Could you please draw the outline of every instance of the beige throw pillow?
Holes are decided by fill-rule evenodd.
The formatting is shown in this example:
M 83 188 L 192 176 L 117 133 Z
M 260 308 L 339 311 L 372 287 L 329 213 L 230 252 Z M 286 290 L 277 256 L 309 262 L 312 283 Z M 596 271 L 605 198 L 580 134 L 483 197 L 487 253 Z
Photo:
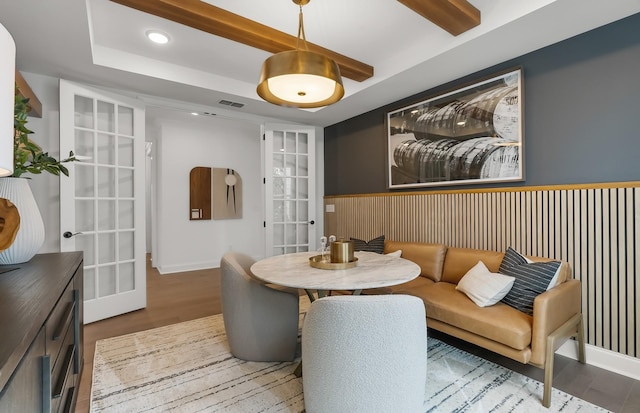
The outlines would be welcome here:
M 502 300 L 511 289 L 515 281 L 515 277 L 490 272 L 482 261 L 480 261 L 465 274 L 456 287 L 456 289 L 464 293 L 475 303 L 481 307 L 491 306 Z

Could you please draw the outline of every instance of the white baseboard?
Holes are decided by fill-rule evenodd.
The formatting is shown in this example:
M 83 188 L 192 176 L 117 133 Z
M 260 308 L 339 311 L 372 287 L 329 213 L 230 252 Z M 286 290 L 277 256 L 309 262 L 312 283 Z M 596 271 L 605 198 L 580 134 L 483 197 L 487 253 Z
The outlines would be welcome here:
M 586 354 L 586 363 L 594 366 L 608 370 L 612 372 L 626 376 L 636 380 L 640 380 L 640 359 L 609 350 L 598 347 L 592 345 L 586 344 L 585 348 Z M 578 350 L 577 342 L 573 340 L 568 340 L 565 344 L 560 347 L 556 353 L 557 354 L 576 360 L 578 359 Z
M 220 265 L 220 260 L 215 261 L 203 262 L 197 263 L 193 263 L 174 265 L 161 265 L 156 268 L 161 275 L 168 274 L 180 272 L 184 272 L 215 268 L 218 268 Z

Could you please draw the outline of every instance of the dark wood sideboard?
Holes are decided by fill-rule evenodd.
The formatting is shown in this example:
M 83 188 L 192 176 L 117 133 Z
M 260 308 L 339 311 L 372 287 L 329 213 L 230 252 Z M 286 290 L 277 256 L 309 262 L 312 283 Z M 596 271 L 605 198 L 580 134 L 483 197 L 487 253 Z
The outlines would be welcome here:
M 82 306 L 83 260 L 82 252 L 38 254 L 27 263 L 0 267 L 0 412 L 28 412 L 65 413 L 74 411 L 83 363 L 83 310 Z

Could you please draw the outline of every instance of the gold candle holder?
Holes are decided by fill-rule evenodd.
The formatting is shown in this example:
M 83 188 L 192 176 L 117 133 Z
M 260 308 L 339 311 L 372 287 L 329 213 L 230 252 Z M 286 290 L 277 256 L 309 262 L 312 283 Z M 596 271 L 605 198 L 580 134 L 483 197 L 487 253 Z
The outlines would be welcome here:
M 330 259 L 332 263 L 346 263 L 354 261 L 354 245 L 353 241 L 349 240 L 338 240 L 330 243 Z

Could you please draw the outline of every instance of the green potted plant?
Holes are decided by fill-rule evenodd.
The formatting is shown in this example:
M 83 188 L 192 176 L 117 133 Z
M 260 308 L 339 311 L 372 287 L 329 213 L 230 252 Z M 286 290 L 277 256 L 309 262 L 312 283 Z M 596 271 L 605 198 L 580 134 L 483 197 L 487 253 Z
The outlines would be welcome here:
M 72 151 L 67 158 L 59 161 L 49 155 L 48 152 L 43 152 L 42 148 L 29 139 L 29 134 L 34 133 L 26 127 L 27 119 L 29 108 L 28 103 L 29 99 L 21 97 L 17 92 L 15 96 L 14 115 L 14 171 L 12 177 L 20 177 L 25 173 L 40 174 L 44 171 L 57 176 L 62 172 L 65 176 L 69 175 L 68 169 L 62 163 L 76 160 Z
M 17 264 L 29 261 L 39 250 L 43 243 L 45 235 L 43 222 L 37 204 L 24 174 L 39 174 L 47 172 L 57 176 L 61 173 L 68 176 L 69 172 L 63 163 L 75 161 L 74 153 L 70 152 L 69 157 L 60 161 L 51 156 L 39 146 L 29 139 L 29 135 L 33 132 L 26 127 L 29 108 L 28 99 L 22 97 L 16 93 L 14 109 L 14 173 L 9 177 L 0 178 L 0 198 L 8 199 L 15 205 L 20 215 L 20 227 L 14 241 L 9 247 L 0 253 L 0 264 Z

